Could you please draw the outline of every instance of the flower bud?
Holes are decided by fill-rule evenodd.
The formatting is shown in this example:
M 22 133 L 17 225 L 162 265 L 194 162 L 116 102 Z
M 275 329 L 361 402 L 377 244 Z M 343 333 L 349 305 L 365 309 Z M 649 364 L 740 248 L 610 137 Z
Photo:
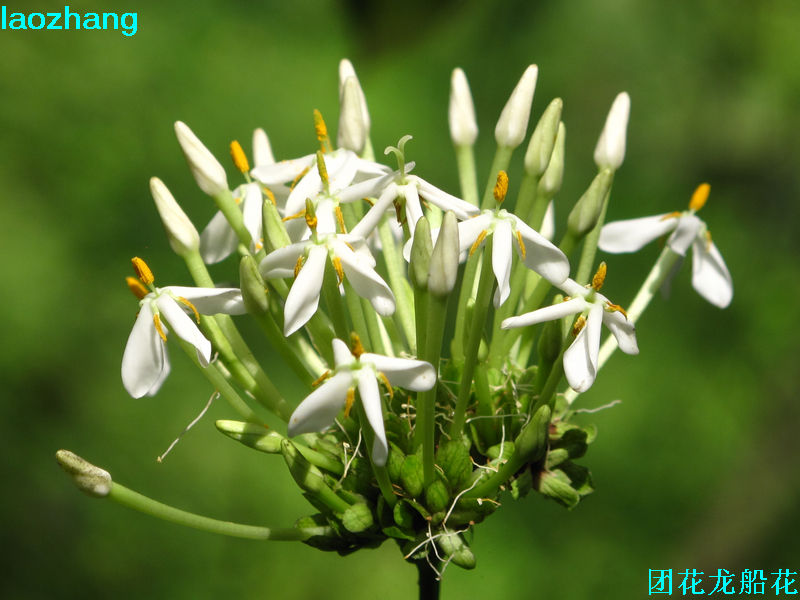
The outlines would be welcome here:
M 630 109 L 630 97 L 626 92 L 622 92 L 615 98 L 606 120 L 604 128 L 599 138 L 594 154 L 594 160 L 599 169 L 609 169 L 614 172 L 620 167 L 625 157 L 626 143 L 626 133 Z
M 419 497 L 422 493 L 424 488 L 424 478 L 422 461 L 416 453 L 405 457 L 400 472 L 400 479 L 403 487 L 409 495 L 415 498 Z
M 410 281 L 413 287 L 420 289 L 427 289 L 430 260 L 433 247 L 428 219 L 422 216 L 417 222 L 411 247 L 408 272 Z
M 463 539 L 460 534 L 453 532 L 449 532 L 441 535 L 436 538 L 436 544 L 453 563 L 465 569 L 473 569 L 476 565 L 476 560 L 473 552 Z
M 337 145 L 359 154 L 363 151 L 368 133 L 363 117 L 364 112 L 361 106 L 361 92 L 356 78 L 352 76 L 346 79 L 342 85 L 340 96 L 340 115 L 337 136 Z
M 157 176 L 150 179 L 150 190 L 168 237 L 170 245 L 174 252 L 181 256 L 197 251 L 199 247 L 199 234 L 194 226 L 163 182 Z
M 302 490 L 313 493 L 319 493 L 325 491 L 328 487 L 324 480 L 322 472 L 316 467 L 311 464 L 302 456 L 294 445 L 288 439 L 283 439 L 281 443 L 281 451 L 290 473 L 297 484 Z
M 551 159 L 555 145 L 562 111 L 563 103 L 560 98 L 555 98 L 550 103 L 539 120 L 531 137 L 524 159 L 524 165 L 526 173 L 535 177 L 540 177 L 545 171 Z
M 371 125 L 366 99 L 352 64 L 348 59 L 341 59 L 339 66 L 339 88 L 340 102 L 342 98 L 346 80 L 352 77 L 355 79 L 356 85 L 358 92 L 359 100 L 358 104 L 361 111 L 361 119 L 365 132 L 365 138 L 369 136 Z
M 240 283 L 243 302 L 248 312 L 253 315 L 264 315 L 268 310 L 269 304 L 266 291 L 266 285 L 259 272 L 258 266 L 255 259 L 250 255 L 244 255 L 240 262 Z
M 569 231 L 577 237 L 583 236 L 596 226 L 602 210 L 605 198 L 610 188 L 613 177 L 611 171 L 604 169 L 597 174 L 588 188 L 577 202 L 568 216 L 567 225 Z
M 292 243 L 286 230 L 286 226 L 280 215 L 276 206 L 272 202 L 268 196 L 263 202 L 262 219 L 263 235 L 265 243 L 272 250 L 284 247 Z
M 547 448 L 549 423 L 550 423 L 551 410 L 547 405 L 543 405 L 536 410 L 531 419 L 524 427 L 515 441 L 515 456 L 512 460 L 518 459 L 522 464 L 535 462 L 543 456 Z
M 544 471 L 539 475 L 539 479 L 537 483 L 537 489 L 540 493 L 553 499 L 569 509 L 573 508 L 580 502 L 580 495 L 570 484 L 569 478 L 561 469 L 556 469 L 551 471 Z
M 259 451 L 271 454 L 276 454 L 281 453 L 281 444 L 284 437 L 274 431 L 267 430 L 264 426 L 253 423 L 249 423 L 229 420 L 217 420 L 215 424 L 218 430 L 231 438 Z
M 563 122 L 559 123 L 554 147 L 547 167 L 540 179 L 538 187 L 539 193 L 546 198 L 552 198 L 557 194 L 561 187 L 563 181 L 566 131 Z
M 276 163 L 269 139 L 265 131 L 261 128 L 254 129 L 252 142 L 254 167 L 269 165 Z
M 436 296 L 443 297 L 449 295 L 456 283 L 459 263 L 459 237 L 456 217 L 452 211 L 448 211 L 444 216 L 436 243 L 431 254 L 428 277 L 428 290 Z
M 211 196 L 217 196 L 229 190 L 226 174 L 223 167 L 201 141 L 197 137 L 186 124 L 178 120 L 174 126 L 175 132 L 188 164 L 197 183 L 203 192 Z
M 68 450 L 62 450 L 57 451 L 56 456 L 58 463 L 68 474 L 72 476 L 74 482 L 80 490 L 89 495 L 95 497 L 106 497 L 111 491 L 112 480 L 110 474 L 106 471 L 92 464 Z
M 450 502 L 450 496 L 448 492 L 447 487 L 441 479 L 435 479 L 425 490 L 425 503 L 427 507 L 432 513 L 436 513 L 445 510 L 448 506 Z
M 530 65 L 526 70 L 512 93 L 501 114 L 495 129 L 495 138 L 499 146 L 509 148 L 515 148 L 525 139 L 538 73 L 538 66 Z
M 475 114 L 474 106 L 466 76 L 462 69 L 456 68 L 452 73 L 448 115 L 450 134 L 455 146 L 472 146 L 477 138 L 478 130 Z

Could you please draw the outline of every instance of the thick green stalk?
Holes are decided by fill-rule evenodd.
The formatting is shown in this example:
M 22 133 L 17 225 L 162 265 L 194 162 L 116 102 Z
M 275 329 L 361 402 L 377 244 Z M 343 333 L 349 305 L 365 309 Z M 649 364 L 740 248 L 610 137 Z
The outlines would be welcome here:
M 456 145 L 455 150 L 460 187 L 463 200 L 478 207 L 479 202 L 473 145 Z
M 404 260 L 393 236 L 388 219 L 384 216 L 378 228 L 379 237 L 381 241 L 383 255 L 388 274 L 389 284 L 395 296 L 397 309 L 396 318 L 400 324 L 401 330 L 407 341 L 409 349 L 416 347 L 414 320 L 415 318 L 412 299 L 412 295 L 405 272 Z

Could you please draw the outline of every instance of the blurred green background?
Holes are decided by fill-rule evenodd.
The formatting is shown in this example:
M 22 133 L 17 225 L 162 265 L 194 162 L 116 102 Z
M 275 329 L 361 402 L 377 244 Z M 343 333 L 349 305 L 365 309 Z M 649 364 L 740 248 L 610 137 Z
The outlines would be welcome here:
M 299 545 L 241 541 L 179 528 L 80 494 L 55 464 L 53 453 L 66 447 L 109 470 L 117 480 L 155 498 L 208 516 L 280 527 L 309 512 L 279 459 L 249 451 L 215 432 L 213 420 L 233 416 L 221 401 L 160 465 L 155 460 L 204 404 L 211 390 L 186 359 L 173 350 L 173 373 L 157 397 L 132 401 L 121 387 L 118 368 L 137 305 L 123 283 L 134 254 L 146 258 L 161 283 L 190 283 L 178 259 L 171 254 L 148 192 L 148 177 L 160 175 L 199 226 L 215 211 L 194 184 L 172 132 L 173 120 L 185 120 L 224 163 L 231 138 L 248 146 L 253 127 L 266 127 L 279 159 L 305 154 L 315 147 L 310 111 L 319 107 L 334 130 L 337 118 L 337 63 L 342 56 L 353 60 L 370 104 L 376 150 L 411 132 L 410 152 L 419 174 L 457 194 L 457 181 L 446 121 L 450 71 L 460 65 L 470 78 L 481 129 L 477 150 L 483 178 L 493 152 L 493 125 L 511 89 L 529 62 L 540 66 L 534 119 L 554 96 L 562 96 L 568 133 L 566 179 L 556 207 L 561 219 L 594 175 L 591 151 L 615 93 L 627 89 L 633 100 L 626 161 L 616 179 L 608 218 L 614 220 L 683 209 L 698 182 L 710 181 L 713 193 L 703 213 L 735 280 L 734 304 L 722 312 L 695 295 L 684 266 L 667 301 L 658 298 L 638 325 L 640 357 L 616 357 L 581 404 L 591 408 L 619 398 L 621 405 L 583 419 L 599 425 L 599 437 L 582 463 L 591 467 L 598 490 L 571 513 L 535 495 L 506 505 L 476 531 L 477 570 L 447 570 L 443 598 L 645 598 L 649 569 L 800 570 L 798 351 L 798 137 L 800 133 L 800 4 L 791 1 L 597 2 L 384 1 L 266 2 L 225 1 L 106 3 L 75 0 L 72 11 L 138 10 L 138 33 L 0 31 L 0 241 L 5 318 L 0 349 L 3 494 L 4 597 L 13 598 L 392 598 L 414 598 L 416 572 L 391 544 L 344 558 Z M 638 255 L 611 257 L 605 293 L 625 305 L 659 252 L 655 244 Z M 63 4 L 9 2 L 9 10 L 63 10 Z

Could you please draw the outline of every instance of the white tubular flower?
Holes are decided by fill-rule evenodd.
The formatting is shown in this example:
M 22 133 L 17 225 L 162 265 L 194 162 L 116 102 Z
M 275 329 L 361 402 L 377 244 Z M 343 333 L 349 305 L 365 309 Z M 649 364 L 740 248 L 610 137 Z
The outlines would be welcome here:
M 635 252 L 652 240 L 671 232 L 667 242 L 668 247 L 681 256 L 685 256 L 689 248 L 692 247 L 692 286 L 704 299 L 720 308 L 725 308 L 730 304 L 733 294 L 732 278 L 720 253 L 712 241 L 706 224 L 694 214 L 705 204 L 710 190 L 709 184 L 701 184 L 694 193 L 687 211 L 619 221 L 606 224 L 601 231 L 598 244 L 599 248 L 610 253 L 622 253 Z
M 326 234 L 313 239 L 297 242 L 271 252 L 261 261 L 260 270 L 263 277 L 270 278 L 297 275 L 284 304 L 284 335 L 289 336 L 305 324 L 317 310 L 326 261 L 329 257 L 340 280 L 346 277 L 358 295 L 368 300 L 380 316 L 391 316 L 395 310 L 395 298 L 390 288 L 375 270 L 375 261 L 364 245 L 363 238 L 351 235 Z M 360 247 L 358 252 L 353 250 L 354 245 Z
M 513 91 L 502 112 L 495 128 L 495 136 L 497 144 L 502 147 L 515 148 L 521 144 L 525 137 L 527 130 L 534 93 L 538 75 L 538 66 L 530 65 L 523 74 L 517 85 Z
M 239 243 L 239 239 L 222 212 L 218 211 L 207 225 L 200 236 L 200 250 L 203 261 L 207 264 L 214 264 L 223 260 L 235 252 Z M 232 193 L 243 213 L 243 222 L 253 241 L 252 251 L 258 251 L 262 246 L 261 242 L 263 223 L 262 217 L 263 201 L 262 193 L 257 183 L 250 183 L 239 187 Z
M 150 179 L 150 188 L 155 204 L 165 228 L 171 246 L 174 252 L 181 256 L 197 250 L 199 246 L 199 236 L 196 229 L 163 182 L 157 176 Z
M 252 141 L 254 167 L 271 165 L 275 163 L 275 160 L 269 139 L 264 129 L 258 128 L 254 130 Z
M 599 169 L 609 169 L 614 172 L 620 167 L 625 157 L 627 128 L 630 110 L 630 97 L 626 92 L 622 92 L 615 98 L 598 141 L 594 154 L 594 160 Z
M 577 392 L 582 393 L 589 389 L 594 382 L 597 374 L 601 331 L 601 324 L 605 324 L 615 337 L 621 350 L 628 354 L 634 355 L 639 353 L 633 324 L 629 321 L 621 307 L 612 303 L 599 292 L 605 276 L 605 263 L 601 263 L 598 273 L 594 276 L 592 285 L 587 287 L 582 286 L 570 278 L 557 286 L 571 297 L 563 302 L 518 316 L 505 319 L 501 324 L 502 329 L 524 327 L 573 315 L 580 315 L 573 329 L 575 339 L 563 356 L 564 371 L 568 384 Z
M 474 106 L 468 82 L 464 71 L 457 67 L 452 73 L 448 117 L 451 138 L 455 146 L 473 146 L 478 134 L 478 126 L 476 120 Z
M 331 425 L 343 407 L 348 414 L 354 400 L 354 388 L 358 388 L 360 398 L 368 421 L 376 435 L 371 454 L 374 465 L 384 466 L 388 456 L 388 446 L 385 433 L 378 378 L 384 379 L 392 385 L 414 391 L 430 390 L 436 384 L 436 374 L 432 365 L 424 361 L 390 357 L 364 352 L 356 336 L 353 351 L 340 339 L 333 339 L 335 367 L 330 377 L 303 400 L 290 417 L 288 431 L 290 436 L 324 430 Z
M 175 132 L 188 164 L 197 183 L 203 192 L 211 196 L 216 196 L 229 190 L 227 178 L 224 168 L 203 143 L 197 137 L 188 126 L 181 121 L 177 121 L 174 125 Z
M 202 288 L 175 286 L 160 288 L 153 286 L 152 274 L 142 259 L 134 258 L 134 265 L 140 277 L 127 279 L 130 289 L 140 300 L 140 309 L 124 351 L 121 369 L 123 385 L 130 395 L 135 398 L 154 395 L 159 389 L 169 373 L 170 366 L 166 350 L 167 326 L 182 339 L 195 347 L 200 364 L 205 367 L 209 364 L 211 357 L 211 344 L 204 336 L 186 311 L 190 311 L 199 322 L 199 314 L 242 314 L 246 312 L 240 290 L 236 288 Z

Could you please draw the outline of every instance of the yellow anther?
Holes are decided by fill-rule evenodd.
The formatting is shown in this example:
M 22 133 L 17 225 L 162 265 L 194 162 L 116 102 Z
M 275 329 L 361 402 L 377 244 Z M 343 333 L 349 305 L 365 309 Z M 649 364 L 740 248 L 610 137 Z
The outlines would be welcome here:
M 693 194 L 689 204 L 690 211 L 699 211 L 705 204 L 708 198 L 710 191 L 710 185 L 707 183 L 701 183 L 696 189 Z
M 264 241 L 262 237 L 260 240 L 255 243 L 255 249 L 258 251 L 262 250 L 264 247 Z
M 249 173 L 250 169 L 249 163 L 243 148 L 237 140 L 233 140 L 230 144 L 230 153 L 236 168 L 244 174 Z
M 366 202 L 370 207 L 374 206 L 375 203 L 371 198 L 365 197 L 361 199 Z
M 166 335 L 162 327 L 159 315 L 158 313 L 154 313 L 153 318 L 154 324 L 157 331 L 162 340 L 165 342 L 167 341 Z
M 130 277 L 126 277 L 126 282 L 131 292 L 140 300 L 144 298 L 149 292 L 145 286 L 137 279 L 129 276 Z
M 318 221 L 315 215 L 306 210 L 304 213 L 305 220 L 310 230 L 316 230 L 317 225 Z
M 241 198 L 243 197 L 234 197 L 234 202 L 238 205 L 240 205 L 243 199 Z
M 282 222 L 287 222 L 287 221 L 303 217 L 305 217 L 306 213 L 305 209 L 299 212 L 292 215 L 288 216 L 282 218 Z
M 131 260 L 135 271 L 141 282 L 146 286 L 151 285 L 154 281 L 154 277 L 152 272 L 144 260 L 138 257 L 133 257 Z
M 347 247 L 354 252 L 356 251 L 354 247 L 348 242 L 346 241 L 344 242 Z
M 323 152 L 330 150 L 330 143 L 329 141 L 327 127 L 319 110 L 314 109 L 313 113 L 314 117 L 314 123 L 316 136 L 320 144 L 320 150 Z
M 682 213 L 679 211 L 676 211 L 666 214 L 661 217 L 661 220 L 666 220 L 672 218 L 677 218 L 681 217 Z
M 345 224 L 343 215 L 340 207 L 337 204 L 334 208 L 334 211 L 338 225 L 342 234 L 346 234 L 347 232 Z
M 311 167 L 306 167 L 298 174 L 292 182 L 289 189 L 293 189 L 299 181 L 303 177 L 309 172 L 310 168 Z
M 299 256 L 296 262 L 294 269 L 294 277 L 297 278 L 303 265 L 305 260 L 304 256 L 300 255 L 302 256 Z
M 330 377 L 330 370 L 326 370 L 322 375 L 313 382 L 312 383 L 312 387 L 316 388 L 318 386 Z
M 342 284 L 344 277 L 344 273 L 343 271 L 341 257 L 336 256 L 331 260 L 337 275 L 337 281 L 338 285 Z
M 200 322 L 200 317 L 199 313 L 196 308 L 189 300 L 184 297 L 178 297 L 177 300 L 186 306 L 191 309 L 194 314 L 196 322 L 199 324 Z
M 385 374 L 382 372 L 378 372 L 378 376 L 386 388 L 389 395 L 390 399 L 393 399 L 393 388 Z
M 619 305 L 608 302 L 606 305 L 605 309 L 610 312 L 620 312 L 623 316 L 627 318 L 627 314 L 625 310 Z
M 521 254 L 522 258 L 525 259 L 526 255 L 526 248 L 521 234 L 519 230 L 517 230 L 516 235 Z
M 356 359 L 360 358 L 360 356 L 364 353 L 364 349 L 362 344 L 360 338 L 356 332 L 352 332 L 350 337 L 351 347 L 351 352 Z
M 498 203 L 502 203 L 507 195 L 508 187 L 508 175 L 503 169 L 498 172 L 496 183 L 494 187 L 493 194 L 495 199 Z
M 469 256 L 471 257 L 485 239 L 487 235 L 487 230 L 482 230 L 472 245 L 469 252 Z
M 586 318 L 581 314 L 576 320 L 573 326 L 572 331 L 572 336 L 577 336 L 580 332 L 586 325 Z
M 603 260 L 598 267 L 597 271 L 592 279 L 591 287 L 596 291 L 600 291 L 604 283 L 606 277 L 607 271 L 607 265 Z
M 344 410 L 344 414 L 345 418 L 349 417 L 349 414 L 351 410 L 355 400 L 355 392 L 354 388 L 350 388 L 347 392 L 345 405 Z
M 326 163 L 325 164 L 324 156 L 322 151 L 317 151 L 316 155 L 317 161 L 316 161 L 318 172 L 322 181 L 326 191 L 327 191 L 329 184 L 329 180 Z
M 267 187 L 266 186 L 262 186 L 262 191 L 275 207 L 277 205 L 275 196 L 273 192 Z

